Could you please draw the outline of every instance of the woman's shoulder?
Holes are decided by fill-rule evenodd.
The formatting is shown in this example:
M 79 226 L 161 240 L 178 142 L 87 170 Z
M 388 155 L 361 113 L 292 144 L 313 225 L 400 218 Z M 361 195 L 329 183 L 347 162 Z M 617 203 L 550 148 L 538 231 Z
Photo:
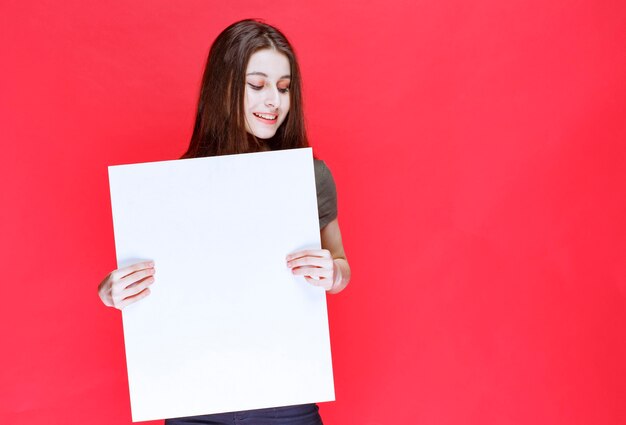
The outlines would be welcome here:
M 330 170 L 326 163 L 323 160 L 315 158 L 314 161 L 314 168 L 316 184 L 318 189 L 323 188 L 329 189 L 335 192 L 335 184 L 334 179 Z
M 328 167 L 323 160 L 314 159 L 314 163 L 315 179 L 317 192 L 318 208 L 320 224 L 320 229 L 324 227 L 337 216 L 337 194 L 334 180 Z
M 321 177 L 328 178 L 328 177 L 332 178 L 332 176 L 330 170 L 324 161 L 320 159 L 314 158 L 314 169 L 316 177 L 316 178 Z

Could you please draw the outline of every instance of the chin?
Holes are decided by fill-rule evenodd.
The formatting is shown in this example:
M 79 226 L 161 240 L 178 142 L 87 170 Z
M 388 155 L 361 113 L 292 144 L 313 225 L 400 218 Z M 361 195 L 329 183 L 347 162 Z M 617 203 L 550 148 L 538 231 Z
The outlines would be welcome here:
M 269 139 L 273 137 L 276 133 L 276 131 L 271 131 L 266 130 L 262 131 L 253 131 L 252 134 L 256 137 L 260 139 Z

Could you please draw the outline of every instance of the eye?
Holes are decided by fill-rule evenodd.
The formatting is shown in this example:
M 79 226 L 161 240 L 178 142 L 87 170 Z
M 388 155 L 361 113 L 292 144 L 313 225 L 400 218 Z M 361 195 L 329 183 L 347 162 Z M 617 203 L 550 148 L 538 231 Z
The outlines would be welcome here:
M 248 84 L 253 90 L 257 90 L 257 91 L 262 89 L 264 87 L 262 86 L 258 86 L 251 83 L 248 83 Z
M 278 91 L 282 93 L 288 93 L 289 91 L 289 87 L 285 88 L 279 88 Z

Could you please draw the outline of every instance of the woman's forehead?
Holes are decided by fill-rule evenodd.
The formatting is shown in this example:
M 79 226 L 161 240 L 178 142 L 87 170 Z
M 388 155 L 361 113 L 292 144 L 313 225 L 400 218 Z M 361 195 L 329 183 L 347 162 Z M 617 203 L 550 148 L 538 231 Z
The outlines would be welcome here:
M 290 63 L 287 56 L 273 49 L 263 49 L 253 53 L 249 59 L 246 71 L 246 75 L 257 75 L 276 80 L 287 78 L 290 78 Z

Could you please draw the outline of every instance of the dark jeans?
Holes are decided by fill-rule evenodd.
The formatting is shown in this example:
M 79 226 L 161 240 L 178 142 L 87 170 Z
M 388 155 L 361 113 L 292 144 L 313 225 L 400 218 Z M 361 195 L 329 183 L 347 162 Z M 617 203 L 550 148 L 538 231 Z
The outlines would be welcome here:
M 192 424 L 215 425 L 323 425 L 321 418 L 318 412 L 318 406 L 315 404 L 300 405 L 235 412 L 196 416 L 170 419 L 165 420 L 165 425 L 188 425 Z

